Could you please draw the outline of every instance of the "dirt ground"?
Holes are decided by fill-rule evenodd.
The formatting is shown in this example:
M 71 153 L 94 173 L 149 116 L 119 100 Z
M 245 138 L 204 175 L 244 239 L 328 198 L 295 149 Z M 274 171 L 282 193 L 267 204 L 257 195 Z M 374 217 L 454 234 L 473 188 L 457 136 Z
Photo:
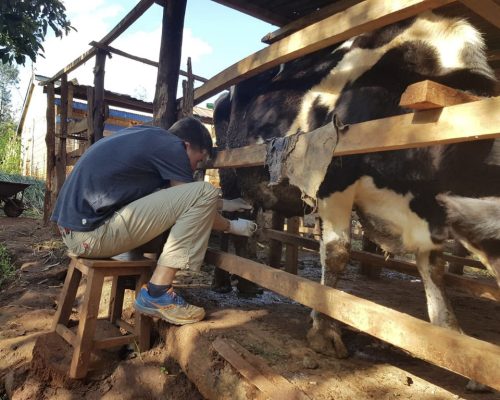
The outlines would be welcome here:
M 151 350 L 140 355 L 132 349 L 121 349 L 95 357 L 88 377 L 82 381 L 67 380 L 64 374 L 71 354 L 69 346 L 60 338 L 48 333 L 65 276 L 67 261 L 63 245 L 52 232 L 37 220 L 26 218 L 7 218 L 0 214 L 0 242 L 9 249 L 19 270 L 17 278 L 1 290 L 0 298 L 0 399 L 195 399 L 211 398 L 228 399 L 245 399 L 264 398 L 258 390 L 239 375 L 238 371 L 225 362 L 212 346 L 216 338 L 237 343 L 311 399 L 454 399 L 485 400 L 500 399 L 499 393 L 472 393 L 465 390 L 466 379 L 411 357 L 401 351 L 361 333 L 346 328 L 344 336 L 352 357 L 345 360 L 334 359 L 315 353 L 306 346 L 305 335 L 309 327 L 308 308 L 268 291 L 254 299 L 238 298 L 236 291 L 224 295 L 210 291 L 211 269 L 208 265 L 198 274 L 183 273 L 179 278 L 178 287 L 188 300 L 207 309 L 207 320 L 190 326 L 172 327 L 159 323 L 157 337 Z M 385 270 L 379 280 L 371 280 L 359 274 L 356 266 L 350 266 L 339 284 L 339 289 L 426 320 L 425 296 L 420 280 Z M 490 301 L 476 299 L 451 290 L 451 299 L 462 327 L 468 335 L 500 345 L 500 305 Z M 301 252 L 299 275 L 319 281 L 320 273 L 318 255 L 310 252 Z M 110 282 L 106 282 L 100 315 L 105 316 L 109 299 Z M 126 299 L 125 318 L 132 318 L 132 293 Z

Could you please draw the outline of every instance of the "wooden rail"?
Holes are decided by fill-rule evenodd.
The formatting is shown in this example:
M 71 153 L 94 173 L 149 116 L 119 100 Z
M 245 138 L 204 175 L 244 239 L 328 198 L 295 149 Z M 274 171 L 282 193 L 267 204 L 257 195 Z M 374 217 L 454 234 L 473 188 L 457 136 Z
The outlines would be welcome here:
M 107 35 L 98 42 L 106 45 L 109 44 L 118 37 L 150 7 L 154 2 L 154 0 L 141 0 Z M 67 74 L 86 62 L 97 53 L 97 48 L 93 47 L 85 52 L 49 79 L 39 84 L 46 85 L 59 79 L 63 74 Z
M 447 286 L 462 290 L 476 297 L 500 302 L 500 290 L 495 283 L 480 282 L 474 279 L 456 275 L 457 274 L 444 273 L 444 281 Z M 350 250 L 350 260 L 369 263 L 375 266 L 393 270 L 414 276 L 420 276 L 415 263 L 404 261 L 391 259 L 387 259 L 382 256 L 363 251 Z M 319 241 L 280 231 L 267 229 L 264 234 L 270 239 L 277 240 L 283 243 L 298 246 L 317 251 L 319 250 Z M 462 262 L 466 265 L 470 260 L 458 257 L 453 257 L 453 262 Z
M 159 64 L 158 62 L 150 60 L 145 58 L 139 57 L 110 46 L 94 41 L 89 43 L 89 45 L 105 51 L 111 53 L 143 63 L 158 68 Z M 209 80 L 195 74 L 193 74 L 194 79 L 202 82 L 206 82 Z M 187 77 L 189 76 L 186 71 L 180 70 L 179 75 Z
M 333 155 L 338 156 L 402 149 L 441 144 L 449 144 L 463 141 L 488 139 L 500 137 L 500 97 L 494 97 L 464 104 L 460 104 L 439 109 L 428 110 L 350 125 L 347 135 L 340 136 Z M 266 144 L 257 144 L 228 150 L 220 151 L 215 159 L 206 165 L 206 168 L 232 168 L 264 165 L 266 158 Z M 334 125 L 330 124 L 307 133 L 301 134 L 291 155 L 297 154 L 298 158 L 311 143 L 324 143 L 335 139 L 336 132 Z M 377 132 L 377 135 L 370 135 L 369 132 Z
M 207 82 L 195 90 L 194 101 L 196 105 L 206 99 L 233 85 L 268 69 L 348 39 L 360 34 L 371 31 L 415 15 L 421 12 L 451 3 L 453 0 L 367 0 L 313 24 L 280 40 L 234 64 L 213 77 Z
M 209 249 L 206 254 L 205 261 L 224 270 L 242 277 L 331 317 L 407 351 L 417 357 L 444 368 L 492 387 L 500 390 L 500 347 L 418 319 L 408 315 L 357 297 L 344 292 L 231 254 Z

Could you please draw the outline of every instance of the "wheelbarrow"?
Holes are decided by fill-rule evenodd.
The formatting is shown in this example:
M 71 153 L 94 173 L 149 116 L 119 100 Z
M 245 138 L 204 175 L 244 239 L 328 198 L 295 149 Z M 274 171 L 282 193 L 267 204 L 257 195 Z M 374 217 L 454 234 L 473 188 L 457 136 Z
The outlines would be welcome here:
M 7 217 L 19 217 L 26 208 L 23 201 L 24 194 L 24 190 L 32 184 L 26 183 L 21 183 L 5 181 L 0 181 L 0 206 L 3 202 L 3 209 Z

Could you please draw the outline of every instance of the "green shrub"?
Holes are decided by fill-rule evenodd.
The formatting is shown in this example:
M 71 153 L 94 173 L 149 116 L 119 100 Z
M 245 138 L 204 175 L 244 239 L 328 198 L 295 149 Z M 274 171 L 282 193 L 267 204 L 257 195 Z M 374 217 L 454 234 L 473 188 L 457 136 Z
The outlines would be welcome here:
M 15 269 L 12 263 L 10 255 L 7 250 L 7 249 L 4 245 L 0 244 L 0 288 L 9 280 L 15 275 Z

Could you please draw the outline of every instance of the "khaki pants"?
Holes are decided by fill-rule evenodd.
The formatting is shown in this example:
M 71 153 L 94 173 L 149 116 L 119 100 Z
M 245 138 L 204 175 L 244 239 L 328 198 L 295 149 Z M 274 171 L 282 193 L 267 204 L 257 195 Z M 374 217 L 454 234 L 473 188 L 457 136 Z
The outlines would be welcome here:
M 153 239 L 167 230 L 171 229 L 166 243 L 158 260 L 158 266 L 182 269 L 199 270 L 205 254 L 216 210 L 220 190 L 206 182 L 195 182 L 180 185 L 158 191 L 137 200 L 123 207 L 101 226 L 90 232 L 79 232 L 73 231 L 63 234 L 63 240 L 71 252 L 76 255 L 88 258 L 108 258 L 129 251 Z

